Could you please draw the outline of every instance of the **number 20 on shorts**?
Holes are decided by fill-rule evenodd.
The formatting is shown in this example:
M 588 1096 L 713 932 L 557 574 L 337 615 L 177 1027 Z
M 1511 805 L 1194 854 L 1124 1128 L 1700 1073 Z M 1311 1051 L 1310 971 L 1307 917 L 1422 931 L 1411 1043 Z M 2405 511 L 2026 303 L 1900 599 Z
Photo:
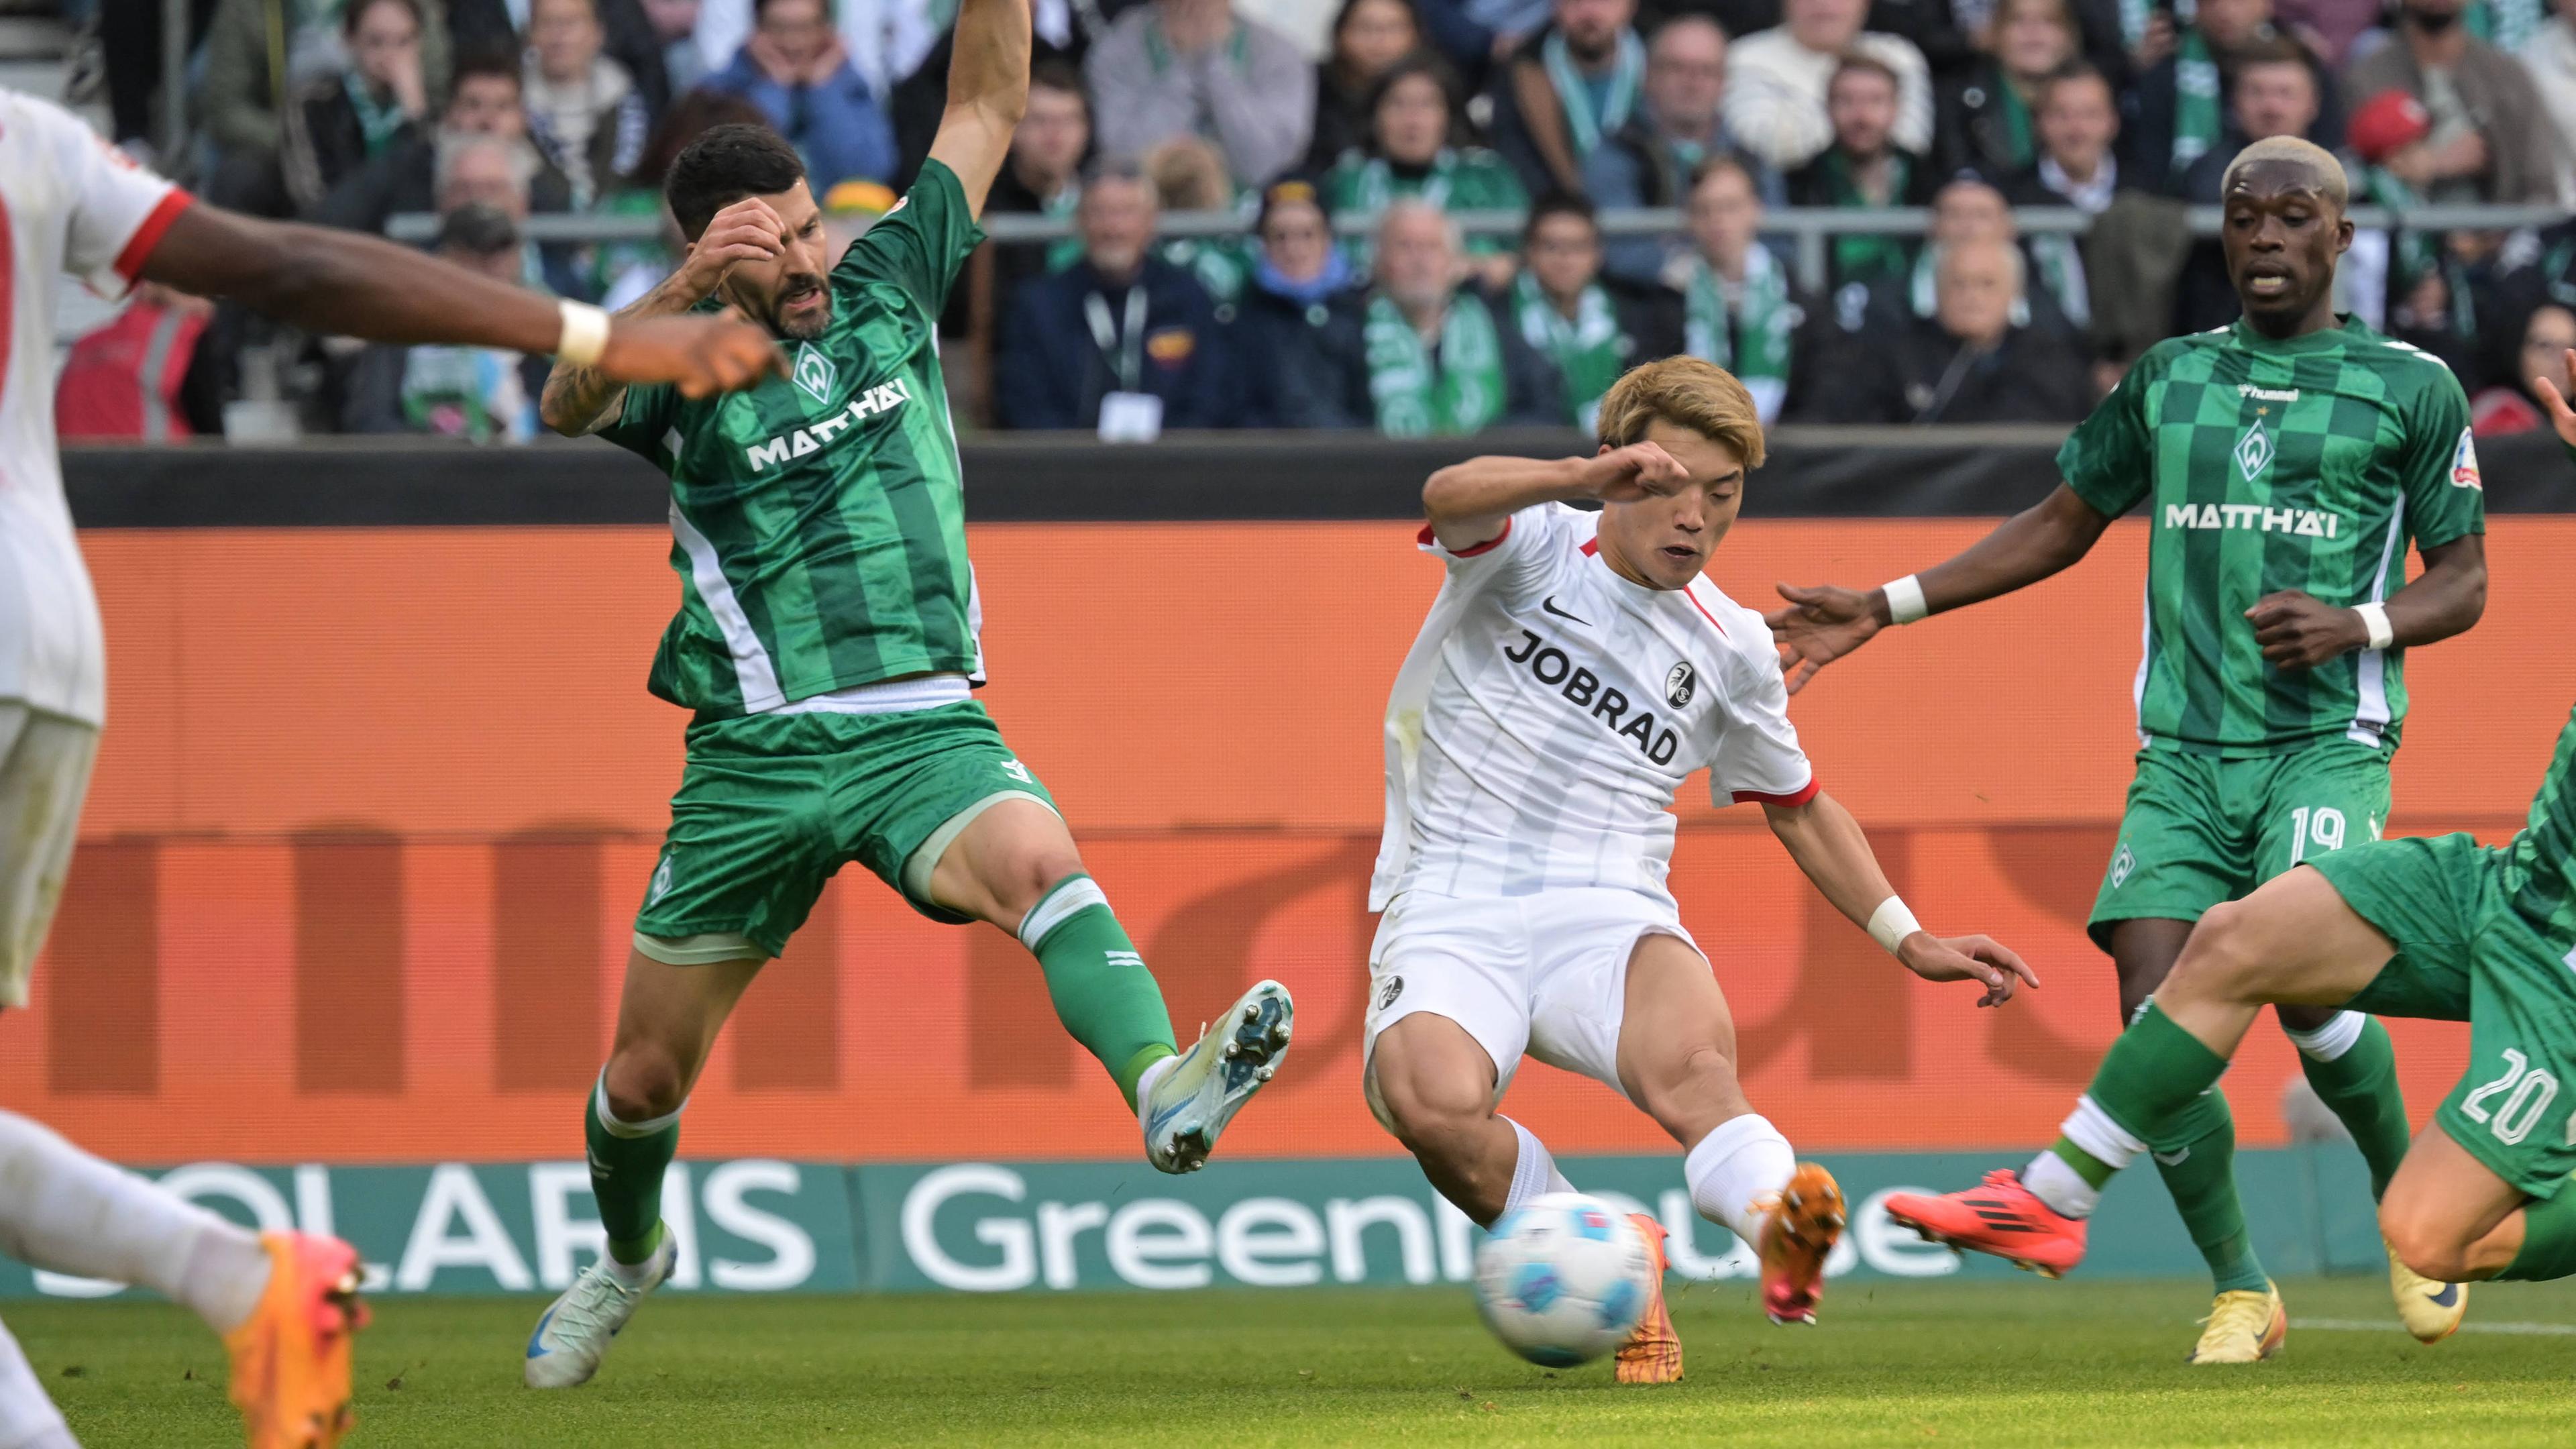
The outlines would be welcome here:
M 2509 1047 L 2502 1052 L 2506 1064 L 2503 1073 L 2470 1093 L 2461 1103 L 2463 1114 L 2488 1125 L 2495 1138 L 2508 1146 L 2521 1143 L 2556 1096 L 2560 1085 L 2554 1075 L 2545 1069 L 2530 1067 L 2525 1053 Z M 2576 1146 L 2576 1118 L 2570 1118 L 2569 1139 Z M 2490 1107 L 2489 1103 L 2500 1094 L 2505 1098 L 2500 1106 Z

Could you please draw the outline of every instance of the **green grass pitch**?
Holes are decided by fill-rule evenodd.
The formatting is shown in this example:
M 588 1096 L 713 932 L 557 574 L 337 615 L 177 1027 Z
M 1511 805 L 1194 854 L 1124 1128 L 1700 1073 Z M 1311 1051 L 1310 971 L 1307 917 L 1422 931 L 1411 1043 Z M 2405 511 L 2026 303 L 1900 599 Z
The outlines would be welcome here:
M 2400 1334 L 2375 1278 L 2287 1283 L 2294 1327 L 2283 1357 L 2257 1368 L 2191 1369 L 2182 1363 L 2200 1304 L 2186 1282 L 1835 1285 L 1820 1329 L 1772 1328 L 1742 1283 L 1679 1289 L 1674 1303 L 1690 1359 L 1682 1386 L 1620 1389 L 1605 1363 L 1553 1375 L 1510 1358 L 1482 1332 L 1462 1289 L 1234 1291 L 1201 1294 L 656 1300 L 630 1329 L 598 1381 L 577 1391 L 538 1395 L 519 1387 L 520 1344 L 541 1304 L 526 1300 L 407 1300 L 380 1304 L 378 1326 L 360 1340 L 358 1446 L 711 1446 L 1058 1443 L 1212 1445 L 1361 1443 L 1654 1445 L 1699 1442 L 1833 1449 L 1864 1445 L 2542 1444 L 2576 1440 L 2576 1286 L 2478 1288 L 2469 1332 L 2427 1349 Z M 239 1444 L 220 1386 L 222 1355 L 192 1319 L 162 1304 L 16 1304 L 4 1315 L 89 1449 Z

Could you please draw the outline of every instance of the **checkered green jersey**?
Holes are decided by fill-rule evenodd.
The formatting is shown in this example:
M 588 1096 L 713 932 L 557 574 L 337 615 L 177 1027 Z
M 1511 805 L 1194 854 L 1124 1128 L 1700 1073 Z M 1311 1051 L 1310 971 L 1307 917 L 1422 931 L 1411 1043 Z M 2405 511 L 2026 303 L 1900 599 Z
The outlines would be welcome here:
M 2395 747 L 2406 708 L 2401 650 L 2357 650 L 2309 671 L 2280 671 L 2264 661 L 2244 611 L 2274 591 L 2299 590 L 2337 608 L 2386 599 L 2404 586 L 2408 543 L 2432 548 L 2484 530 L 2482 496 L 2463 389 L 2441 361 L 2352 320 L 2341 327 L 2278 342 L 2239 324 L 2157 344 L 2070 437 L 2058 457 L 2062 477 L 2094 509 L 2115 517 L 2147 499 L 2151 534 L 2143 649 L 2135 688 L 2140 736 L 2149 746 L 2240 758 L 2285 752 L 2340 735 L 2363 745 Z
M 2552 932 L 2553 939 L 2563 939 L 2569 947 L 2568 965 L 2576 969 L 2576 715 L 2572 715 L 2558 740 L 2548 771 L 2530 809 L 2526 827 L 2509 846 L 2513 906 L 2527 921 Z
M 908 195 L 851 246 L 830 277 L 833 317 L 821 338 L 791 347 L 792 374 L 728 396 L 689 401 L 668 385 L 629 388 L 620 418 L 602 434 L 659 466 L 671 480 L 672 565 L 681 582 L 681 606 L 665 632 L 649 678 L 652 693 L 712 718 L 761 713 L 813 696 L 916 674 L 957 672 L 981 682 L 980 607 L 964 538 L 962 474 L 936 349 L 935 328 L 957 272 L 982 236 L 954 173 L 933 159 Z

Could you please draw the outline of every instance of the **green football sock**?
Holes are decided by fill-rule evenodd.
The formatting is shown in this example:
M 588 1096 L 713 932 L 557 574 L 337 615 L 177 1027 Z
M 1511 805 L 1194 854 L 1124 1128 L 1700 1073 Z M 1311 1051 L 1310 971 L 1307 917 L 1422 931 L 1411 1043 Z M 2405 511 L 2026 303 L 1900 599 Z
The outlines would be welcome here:
M 2122 1131 L 2141 1142 L 2159 1141 L 2157 1129 L 2177 1114 L 2185 1111 L 2223 1075 L 2229 1063 L 2178 1026 L 2152 1000 L 2106 1053 L 2085 1096 Z M 2101 1188 L 2126 1162 L 2106 1162 L 2063 1136 L 2050 1149 L 2094 1187 Z M 2232 1118 L 2228 1124 L 2232 1154 Z
M 2148 1141 L 2160 1174 L 2194 1243 L 2211 1269 L 2216 1291 L 2262 1290 L 2269 1279 L 2252 1248 L 2232 1170 L 2235 1138 L 2232 1114 L 2224 1095 L 2213 1089 L 2196 1098 L 2180 1112 L 2169 1115 Z
M 2576 1192 L 2563 1189 L 2552 1198 L 2531 1200 L 2525 1207 L 2525 1239 L 2513 1260 L 2496 1277 L 2503 1280 L 2544 1281 L 2576 1276 Z
M 2411 1145 L 2412 1136 L 2389 1034 L 2379 1019 L 2363 1016 L 2359 1036 L 2328 1061 L 2313 1053 L 2311 1039 L 2338 1033 L 2336 1024 L 2306 1038 L 2294 1034 L 2305 1079 L 2351 1133 L 2369 1168 L 2374 1199 L 2380 1198 Z
M 645 1123 L 628 1123 L 611 1117 L 602 1083 L 590 1096 L 585 1114 L 586 1139 L 591 1177 L 602 1224 L 606 1228 L 608 1257 L 622 1265 L 645 1263 L 659 1247 L 663 1232 L 658 1208 L 666 1170 L 674 1158 L 679 1138 L 679 1110 Z
M 1020 925 L 1019 937 L 1041 964 L 1053 1007 L 1066 1030 L 1109 1071 L 1132 1109 L 1139 1080 L 1151 1063 L 1175 1054 L 1172 1026 L 1159 986 L 1109 906 L 1098 884 L 1079 872 L 1057 883 L 1031 908 Z

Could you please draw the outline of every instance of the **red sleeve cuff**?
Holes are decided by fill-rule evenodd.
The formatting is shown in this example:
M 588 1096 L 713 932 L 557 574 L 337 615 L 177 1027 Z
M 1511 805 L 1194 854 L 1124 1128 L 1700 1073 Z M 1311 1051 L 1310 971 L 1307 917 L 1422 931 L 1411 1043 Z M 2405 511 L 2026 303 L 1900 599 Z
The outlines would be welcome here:
M 113 263 L 115 272 L 129 284 L 137 280 L 140 271 L 176 217 L 196 200 L 190 193 L 174 185 L 161 199 L 138 227 Z
M 1457 558 L 1470 558 L 1482 555 L 1497 547 L 1508 537 L 1511 530 L 1512 521 L 1508 516 L 1504 522 L 1503 530 L 1492 539 L 1462 550 L 1450 550 L 1439 543 L 1430 524 L 1426 522 L 1417 534 L 1417 542 L 1425 548 L 1436 548 Z
M 1792 808 L 1805 805 L 1820 792 L 1820 780 L 1811 774 L 1810 780 L 1796 792 L 1785 794 L 1775 794 L 1756 791 L 1740 790 L 1732 792 L 1733 803 L 1757 803 L 1782 808 Z

